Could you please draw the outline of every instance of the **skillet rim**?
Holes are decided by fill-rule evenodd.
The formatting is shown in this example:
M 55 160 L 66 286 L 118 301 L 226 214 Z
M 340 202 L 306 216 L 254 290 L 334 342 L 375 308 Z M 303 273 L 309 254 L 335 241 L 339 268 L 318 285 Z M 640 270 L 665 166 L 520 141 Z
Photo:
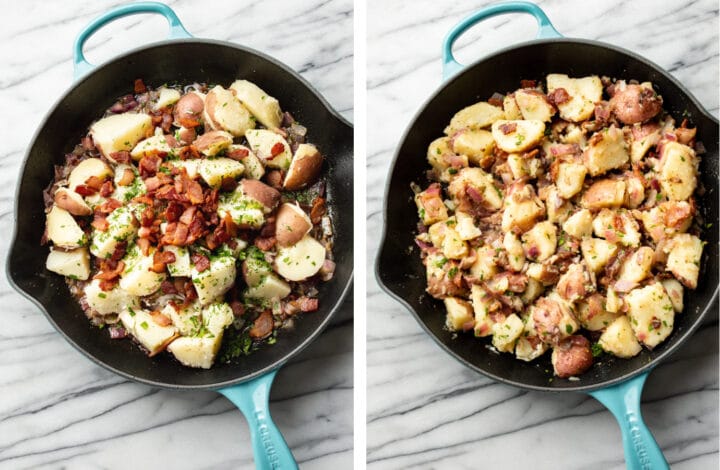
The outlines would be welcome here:
M 300 74 L 280 61 L 258 50 L 227 41 L 197 38 L 183 38 L 158 41 L 128 50 L 97 65 L 88 73 L 77 79 L 73 79 L 70 84 L 46 112 L 28 143 L 18 175 L 15 180 L 17 184 L 14 195 L 12 235 L 5 264 L 5 274 L 10 286 L 39 309 L 57 332 L 75 349 L 94 363 L 126 379 L 157 388 L 183 391 L 188 390 L 216 390 L 250 381 L 265 374 L 278 369 L 309 346 L 326 328 L 339 309 L 344 305 L 349 293 L 353 289 L 354 270 L 352 265 L 346 283 L 338 287 L 340 293 L 336 301 L 316 328 L 290 351 L 265 367 L 233 379 L 199 385 L 195 384 L 174 384 L 138 377 L 117 368 L 99 359 L 73 340 L 58 324 L 42 303 L 19 285 L 14 278 L 11 268 L 11 264 L 17 250 L 18 228 L 19 198 L 32 148 L 45 128 L 51 116 L 73 91 L 80 85 L 107 66 L 149 49 L 186 44 L 202 44 L 211 46 L 232 48 L 258 57 L 278 67 L 298 80 L 322 105 L 328 112 L 331 119 L 353 132 L 354 126 L 334 109 L 326 99 Z M 354 159 L 354 147 L 349 158 Z M 354 234 L 350 234 L 352 239 L 354 244 Z M 351 135 L 350 143 L 353 144 Z
M 419 314 L 403 297 L 384 282 L 380 270 L 387 238 L 388 200 L 393 176 L 399 160 L 400 151 L 419 118 L 431 102 L 453 82 L 487 60 L 524 47 L 560 43 L 581 44 L 604 48 L 627 56 L 650 67 L 677 87 L 699 110 L 703 119 L 707 119 L 718 126 L 719 122 L 681 82 L 663 68 L 651 61 L 627 49 L 600 41 L 575 38 L 562 37 L 560 38 L 536 39 L 515 44 L 483 56 L 464 67 L 461 71 L 444 81 L 426 98 L 410 120 L 396 146 L 385 183 L 382 211 L 383 217 L 383 224 L 380 241 L 375 257 L 374 270 L 375 279 L 383 291 L 409 311 L 425 333 L 448 355 L 466 367 L 492 380 L 524 390 L 556 393 L 571 392 L 587 392 L 608 388 L 628 380 L 652 369 L 678 350 L 693 334 L 700 326 L 710 310 L 717 302 L 720 291 L 720 284 L 716 285 L 709 298 L 694 322 L 687 326 L 678 341 L 669 346 L 656 357 L 630 372 L 599 383 L 588 385 L 570 385 L 557 388 L 527 384 L 493 374 L 460 356 L 433 333 L 421 318 Z

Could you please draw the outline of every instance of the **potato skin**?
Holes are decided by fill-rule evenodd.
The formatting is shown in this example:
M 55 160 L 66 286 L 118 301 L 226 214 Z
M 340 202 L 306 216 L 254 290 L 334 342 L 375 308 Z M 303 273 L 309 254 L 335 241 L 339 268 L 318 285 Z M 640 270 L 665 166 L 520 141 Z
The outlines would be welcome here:
M 649 120 L 656 116 L 662 109 L 663 102 L 661 97 L 656 94 L 654 90 L 640 85 L 630 84 L 617 91 L 610 101 L 613 112 L 618 119 L 625 124 L 630 124 L 641 123 Z
M 320 173 L 322 168 L 323 158 L 319 151 L 314 146 L 307 144 L 301 144 L 292 160 L 286 177 L 283 184 L 284 188 L 292 191 L 302 189 L 316 180 Z
M 308 231 L 312 228 L 312 224 L 309 218 L 300 207 L 285 202 L 279 209 L 277 213 L 275 225 L 275 235 L 279 246 L 290 246 L 301 240 Z
M 555 375 L 561 378 L 567 378 L 573 376 L 577 376 L 588 370 L 593 365 L 593 358 L 589 340 L 583 336 L 579 335 L 574 335 L 562 341 L 553 349 L 552 360 Z
M 240 183 L 240 188 L 243 194 L 256 200 L 262 204 L 268 213 L 272 211 L 276 207 L 280 200 L 281 195 L 279 191 L 257 180 L 243 179 Z
M 84 216 L 92 214 L 94 212 L 77 193 L 71 192 L 66 188 L 60 188 L 55 192 L 54 201 L 57 206 L 67 211 L 71 214 L 78 216 Z
M 173 111 L 173 115 L 177 123 L 186 128 L 193 128 L 200 125 L 200 119 L 203 113 L 204 107 L 203 100 L 196 93 L 187 93 L 177 102 Z

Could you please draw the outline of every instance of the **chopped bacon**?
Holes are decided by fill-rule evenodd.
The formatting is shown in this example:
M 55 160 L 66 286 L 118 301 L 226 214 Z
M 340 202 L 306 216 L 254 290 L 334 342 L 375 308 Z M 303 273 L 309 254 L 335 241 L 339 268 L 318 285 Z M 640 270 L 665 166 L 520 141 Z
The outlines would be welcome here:
M 314 201 L 310 213 L 310 217 L 313 224 L 317 224 L 321 222 L 322 217 L 326 214 L 326 210 L 325 199 L 321 197 L 317 197 Z
M 104 179 L 102 179 L 96 176 L 91 176 L 85 181 L 85 185 L 97 191 L 100 191 L 104 182 Z
M 205 222 L 203 214 L 201 212 L 197 212 L 191 223 L 188 227 L 188 234 L 186 244 L 191 244 L 205 235 L 208 231 L 205 226 Z
M 303 296 L 298 299 L 300 306 L 300 310 L 304 313 L 317 311 L 319 306 L 319 302 L 317 298 L 311 298 Z
M 125 267 L 124 261 L 118 261 L 114 269 L 108 269 L 102 270 L 96 274 L 93 278 L 100 280 L 107 280 L 107 281 L 115 279 L 119 277 L 123 271 Z M 108 267 L 107 265 L 103 267 Z
M 168 326 L 172 324 L 172 320 L 162 312 L 156 310 L 151 312 L 151 317 L 154 323 L 162 327 Z
M 488 103 L 494 106 L 501 108 L 503 108 L 504 102 L 504 96 L 501 94 L 496 92 L 488 99 Z
M 167 225 L 165 233 L 161 241 L 162 245 L 168 245 L 183 246 L 187 244 L 188 234 L 188 226 L 180 222 L 172 222 Z
M 184 210 L 184 211 L 180 217 L 179 216 L 179 221 L 189 226 L 192 222 L 196 211 L 197 211 L 197 207 L 193 206 L 191 206 Z
M 178 155 L 181 160 L 201 158 L 201 155 L 197 149 L 197 148 L 192 145 L 186 145 L 188 146 L 181 147 L 179 151 L 178 150 Z
M 95 189 L 83 184 L 80 184 L 75 187 L 74 191 L 84 197 L 89 196 L 90 196 L 97 193 L 97 189 Z
M 499 126 L 499 127 L 502 133 L 506 135 L 516 131 L 517 127 L 517 123 L 506 123 Z
M 221 221 L 221 225 L 226 233 L 232 238 L 237 237 L 238 230 L 239 228 L 232 218 L 232 217 L 227 211 Z
M 148 238 L 136 238 L 136 243 L 138 247 L 143 255 L 143 256 L 147 256 L 149 255 L 151 242 Z
M 276 142 L 272 147 L 270 151 L 271 156 L 267 158 L 269 160 L 275 157 L 283 152 L 285 147 L 284 146 L 281 142 Z
M 135 174 L 134 173 L 131 169 L 127 168 L 125 168 L 121 177 L 117 184 L 119 185 L 117 186 L 128 186 L 133 182 L 135 178 Z
M 582 155 L 582 150 L 578 144 L 553 144 L 549 147 L 552 155 L 556 157 L 567 155 Z
M 244 305 L 241 301 L 237 300 L 232 300 L 234 301 L 230 302 L 230 306 L 233 312 L 234 316 L 241 316 L 245 313 L 245 309 Z
M 234 190 L 238 185 L 238 181 L 234 178 L 230 176 L 226 176 L 222 178 L 221 185 L 221 189 L 226 192 L 229 192 Z
M 104 214 L 95 213 L 94 218 L 91 224 L 92 227 L 99 231 L 103 232 L 107 231 L 109 227 L 109 223 L 106 218 Z
M 113 212 L 116 208 L 122 207 L 123 204 L 118 200 L 113 198 L 108 198 L 107 200 L 97 207 L 96 206 L 95 213 L 109 214 Z
M 226 156 L 231 159 L 240 161 L 249 155 L 249 150 L 244 148 L 237 148 L 235 149 L 229 150 L 226 152 Z
M 161 284 L 160 288 L 163 293 L 164 294 L 168 295 L 169 294 L 177 294 L 178 292 L 177 288 L 176 288 L 174 283 L 166 279 Z
M 563 88 L 557 88 L 547 95 L 548 99 L 550 103 L 556 106 L 570 101 L 570 96 L 567 91 Z
M 194 253 L 191 257 L 191 260 L 195 266 L 195 268 L 198 272 L 202 272 L 210 267 L 210 260 L 204 255 L 198 253 Z
M 110 258 L 110 262 L 118 262 L 124 257 L 127 250 L 127 241 L 118 242 L 113 253 Z
M 124 151 L 113 152 L 109 155 L 111 159 L 116 161 L 118 163 L 126 164 L 130 163 L 132 159 L 131 158 L 130 152 L 126 150 L 122 150 Z
M 166 265 L 175 262 L 176 259 L 174 253 L 168 251 L 164 251 L 156 250 L 153 256 L 153 264 L 150 269 L 152 271 L 156 273 L 165 273 Z
M 258 248 L 263 251 L 269 251 L 274 247 L 276 243 L 276 238 L 273 236 L 265 238 L 259 237 L 255 239 L 254 244 Z
M 170 201 L 165 211 L 164 216 L 167 222 L 176 222 L 184 212 L 184 207 L 179 203 L 174 201 Z
M 142 79 L 139 78 L 134 81 L 134 92 L 135 94 L 139 94 L 147 92 L 147 88 Z
M 204 198 L 202 188 L 200 184 L 196 181 L 192 180 L 187 180 L 186 193 L 190 203 L 195 205 L 204 202 Z
M 250 337 L 254 339 L 262 339 L 268 336 L 273 332 L 274 322 L 271 310 L 264 310 L 258 317 L 254 322 L 252 327 L 250 328 L 249 333 Z
M 113 182 L 109 180 L 103 183 L 101 187 L 99 192 L 102 197 L 108 197 L 114 192 Z
M 536 88 L 537 86 L 537 81 L 535 80 L 526 80 L 524 79 L 520 81 L 520 84 L 521 88 Z
M 142 158 L 141 159 L 138 164 L 140 175 L 143 179 L 153 176 L 157 173 L 159 168 L 162 161 L 158 155 L 153 154 L 147 155 Z

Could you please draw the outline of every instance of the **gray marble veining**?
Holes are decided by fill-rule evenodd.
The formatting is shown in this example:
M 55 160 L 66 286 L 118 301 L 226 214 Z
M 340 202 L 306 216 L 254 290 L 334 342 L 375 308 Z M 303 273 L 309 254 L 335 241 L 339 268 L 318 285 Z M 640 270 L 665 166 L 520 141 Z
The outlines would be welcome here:
M 252 468 L 252 453 L 247 426 L 240 412 L 221 396 L 212 392 L 168 392 L 128 382 L 86 360 L 59 336 L 36 308 L 14 292 L 3 275 L 0 281 L 0 299 L 3 305 L 0 332 L 0 468 Z M 60 2 L 2 2 L 4 25 L 0 34 L 0 100 L 9 119 L 0 131 L 0 231 L 6 235 L 0 243 L 2 259 L 6 259 L 13 222 L 13 201 L 17 176 L 24 152 L 44 114 L 72 82 L 71 48 L 76 35 L 93 17 L 122 2 L 77 0 Z M 348 0 L 315 2 L 225 1 L 168 1 L 190 32 L 198 37 L 229 41 L 255 48 L 289 65 L 309 81 L 348 119 L 352 119 L 353 4 Z M 324 335 L 279 371 L 272 394 L 271 412 L 303 469 L 350 468 L 353 461 L 352 303 L 347 302 Z M 166 38 L 167 24 L 163 17 L 142 15 L 119 20 L 98 32 L 84 48 L 90 62 L 98 63 L 131 48 Z
M 408 312 L 378 289 L 372 270 L 382 224 L 382 191 L 392 155 L 406 126 L 428 96 L 440 85 L 440 45 L 449 28 L 488 2 L 438 2 L 430 0 L 389 2 L 370 0 L 368 10 L 368 191 L 367 200 L 368 312 L 368 468 L 393 468 L 620 469 L 625 468 L 619 429 L 610 413 L 591 397 L 578 394 L 555 395 L 521 391 L 486 379 L 457 363 L 433 343 Z M 579 2 L 555 0 L 539 2 L 559 31 L 567 36 L 604 41 L 637 52 L 671 71 L 715 116 L 718 112 L 718 4 L 713 0 L 693 2 L 687 7 L 672 1 L 629 1 Z M 718 469 L 718 316 L 712 317 L 680 351 L 652 373 L 644 390 L 643 415 L 674 469 Z M 506 46 L 535 37 L 536 22 L 528 15 L 510 15 L 494 18 L 471 29 L 456 44 L 455 53 L 465 64 Z

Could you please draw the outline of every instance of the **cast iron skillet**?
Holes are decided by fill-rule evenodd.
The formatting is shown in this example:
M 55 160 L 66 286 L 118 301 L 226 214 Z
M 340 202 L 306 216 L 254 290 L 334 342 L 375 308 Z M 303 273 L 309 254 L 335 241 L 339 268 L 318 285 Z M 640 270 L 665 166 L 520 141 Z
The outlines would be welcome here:
M 126 378 L 156 387 L 183 390 L 214 389 L 225 395 L 243 411 L 250 425 L 256 464 L 260 468 L 296 468 L 293 456 L 270 417 L 268 405 L 269 390 L 277 369 L 316 338 L 328 323 L 350 289 L 352 274 L 353 227 L 352 126 L 338 115 L 311 85 L 285 65 L 254 50 L 229 43 L 194 39 L 186 31 L 172 10 L 164 4 L 151 2 L 128 5 L 113 9 L 95 20 L 78 36 L 75 46 L 76 81 L 48 114 L 28 149 L 16 197 L 14 238 L 7 265 L 8 277 L 15 288 L 38 306 L 62 335 L 81 352 L 98 364 Z M 53 176 L 53 165 L 62 163 L 64 154 L 70 151 L 92 122 L 120 96 L 126 94 L 136 78 L 143 78 L 146 84 L 156 86 L 173 81 L 190 84 L 196 81 L 212 83 L 230 83 L 238 78 L 248 78 L 279 99 L 282 107 L 308 128 L 312 139 L 326 156 L 328 207 L 334 217 L 336 271 L 333 280 L 319 287 L 320 310 L 299 319 L 293 329 L 281 332 L 276 343 L 230 364 L 218 364 L 210 370 L 185 368 L 165 353 L 150 359 L 130 341 L 114 341 L 90 325 L 77 303 L 70 295 L 63 278 L 44 269 L 48 249 L 39 245 L 45 221 L 42 192 Z M 170 25 L 170 40 L 133 50 L 95 69 L 83 58 L 82 47 L 87 38 L 100 27 L 116 18 L 138 13 L 158 13 L 165 16 Z
M 429 335 L 448 353 L 465 365 L 495 380 L 524 389 L 546 391 L 581 391 L 589 393 L 602 402 L 613 412 L 620 424 L 629 468 L 663 468 L 667 466 L 661 451 L 642 420 L 639 406 L 642 386 L 650 370 L 688 339 L 714 303 L 718 293 L 718 230 L 706 230 L 703 237 L 706 241 L 698 290 L 686 292 L 684 313 L 677 316 L 674 330 L 670 337 L 652 352 L 646 350 L 630 360 L 605 358 L 576 381 L 555 378 L 550 382 L 552 367 L 547 353 L 542 360 L 527 363 L 517 360 L 511 355 L 493 353 L 485 347 L 486 342 L 465 334 L 455 337 L 444 328 L 445 316 L 442 304 L 425 293 L 425 271 L 413 240 L 416 231 L 417 215 L 410 187 L 411 182 L 426 183 L 424 176 L 426 148 L 439 135 L 456 111 L 499 92 L 516 89 L 521 79 L 542 79 L 551 72 L 580 76 L 595 74 L 649 81 L 657 86 L 664 100 L 664 107 L 677 118 L 685 114 L 698 129 L 698 134 L 709 152 L 701 158 L 700 178 L 707 192 L 699 198 L 698 205 L 705 221 L 718 224 L 718 123 L 679 82 L 656 65 L 628 51 L 598 42 L 564 38 L 555 30 L 542 10 L 532 3 L 513 2 L 494 5 L 480 11 L 461 22 L 446 37 L 443 49 L 445 83 L 424 104 L 407 129 L 396 152 L 386 189 L 384 215 L 384 234 L 376 264 L 376 276 L 381 286 L 412 313 Z M 486 18 L 509 12 L 532 13 L 540 27 L 538 39 L 502 50 L 464 68 L 453 59 L 451 48 L 456 38 L 470 26 Z

